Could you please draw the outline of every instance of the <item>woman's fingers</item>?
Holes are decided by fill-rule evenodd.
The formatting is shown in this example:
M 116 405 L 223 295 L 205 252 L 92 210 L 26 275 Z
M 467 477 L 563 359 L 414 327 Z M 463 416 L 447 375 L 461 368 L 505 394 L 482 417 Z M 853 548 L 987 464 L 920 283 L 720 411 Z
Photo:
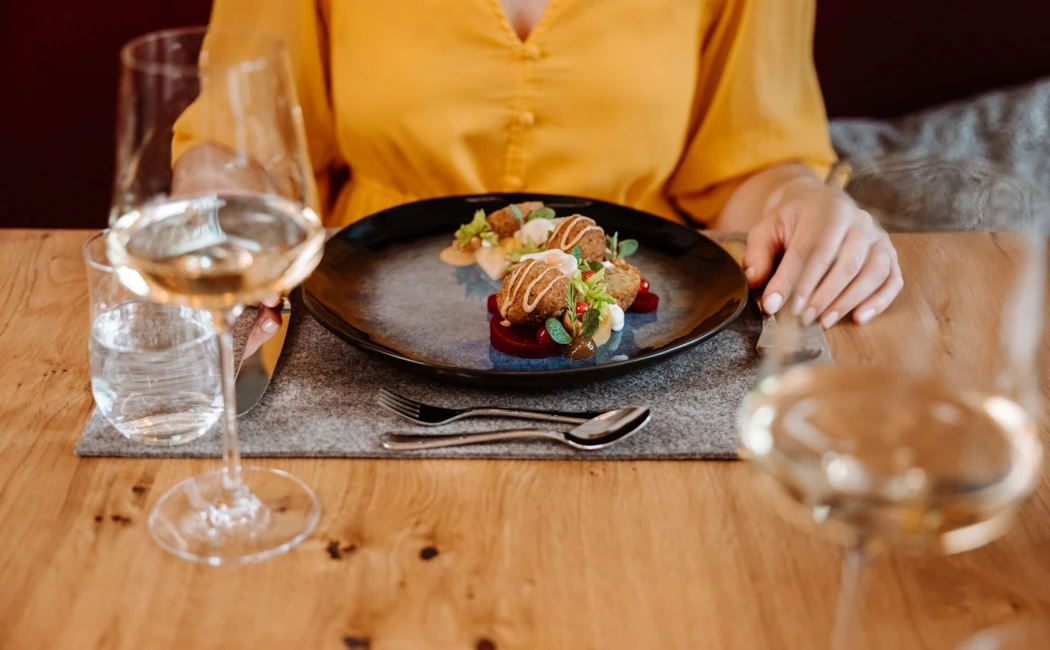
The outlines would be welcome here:
M 748 233 L 746 247 L 743 259 L 743 266 L 750 288 L 756 288 L 766 282 L 769 278 L 782 244 L 776 236 L 775 223 L 773 219 L 766 218 L 761 221 Z
M 805 261 L 796 249 L 788 248 L 785 252 L 773 276 L 767 284 L 762 296 L 762 309 L 768 314 L 776 314 L 783 306 L 786 298 L 791 296 Z
M 273 334 L 278 330 L 282 322 L 282 316 L 281 311 L 268 305 L 264 305 L 259 307 L 259 312 L 256 323 L 257 328 L 268 334 Z
M 839 252 L 855 221 L 850 207 L 840 207 L 828 220 L 817 224 L 818 228 L 800 232 L 789 244 L 789 250 L 796 247 L 805 260 L 805 264 L 799 277 L 792 300 L 792 313 L 796 316 L 802 316 L 804 322 L 811 322 L 818 312 L 807 311 L 807 306 L 814 291 L 839 257 Z
M 837 321 L 827 309 L 831 304 L 861 272 L 864 268 L 874 243 L 878 240 L 878 231 L 868 222 L 863 221 L 850 229 L 843 243 L 836 260 L 815 290 L 801 316 L 802 325 L 808 325 L 816 320 L 818 316 L 827 315 L 827 319 L 822 318 L 822 324 L 828 326 L 825 320 Z
M 281 311 L 265 305 L 261 305 L 253 327 L 247 338 L 242 354 L 242 358 L 251 356 L 267 340 L 279 330 L 282 320 Z
M 859 322 L 865 322 L 886 308 L 902 287 L 900 271 L 894 250 L 887 237 L 883 236 L 872 246 L 861 270 L 852 281 L 831 303 L 821 314 L 821 324 L 826 328 L 834 324 L 845 315 L 854 312 L 854 318 Z M 866 313 L 872 306 L 877 307 L 876 311 Z M 879 300 L 874 302 L 877 296 Z
M 890 275 L 878 290 L 854 309 L 854 320 L 859 324 L 863 325 L 877 315 L 885 311 L 902 290 L 903 286 L 903 279 L 899 265 L 895 259 L 891 269 Z

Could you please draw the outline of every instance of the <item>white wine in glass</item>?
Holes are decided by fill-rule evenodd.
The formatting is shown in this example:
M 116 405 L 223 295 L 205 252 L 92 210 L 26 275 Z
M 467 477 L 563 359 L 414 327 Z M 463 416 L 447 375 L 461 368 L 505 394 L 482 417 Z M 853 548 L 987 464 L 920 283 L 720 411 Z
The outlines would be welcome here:
M 150 516 L 150 531 L 161 546 L 181 557 L 213 565 L 257 561 L 289 549 L 310 534 L 320 517 L 320 506 L 311 489 L 295 477 L 277 470 L 241 466 L 237 430 L 231 326 L 245 306 L 290 291 L 307 277 L 321 259 L 325 237 L 319 218 L 309 206 L 311 187 L 301 122 L 283 42 L 265 34 L 192 28 L 150 34 L 130 42 L 123 50 L 117 170 L 109 248 L 124 286 L 157 302 L 207 309 L 212 315 L 219 340 L 224 402 L 223 466 L 219 470 L 182 481 L 161 497 Z
M 970 550 L 984 545 L 1008 531 L 1018 505 L 1032 492 L 1038 479 L 1042 456 L 1037 426 L 1022 407 L 1005 398 L 969 392 L 924 378 L 907 377 L 892 372 L 830 366 L 801 366 L 765 380 L 748 398 L 742 440 L 754 463 L 796 506 L 802 506 L 811 520 L 841 527 L 848 536 L 869 547 L 947 554 Z

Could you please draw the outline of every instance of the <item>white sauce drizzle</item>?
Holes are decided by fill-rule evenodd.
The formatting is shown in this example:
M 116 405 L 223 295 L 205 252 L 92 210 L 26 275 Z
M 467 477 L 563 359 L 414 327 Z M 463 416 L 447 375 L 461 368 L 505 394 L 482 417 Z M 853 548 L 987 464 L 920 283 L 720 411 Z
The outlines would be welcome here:
M 550 247 L 552 246 L 564 250 L 571 250 L 583 237 L 587 233 L 593 230 L 601 230 L 600 226 L 594 224 L 581 229 L 574 239 L 570 242 L 566 241 L 570 232 L 576 223 L 581 220 L 585 219 L 594 222 L 587 217 L 577 215 L 567 219 L 567 221 L 559 224 L 552 238 Z M 560 233 L 561 244 L 555 243 L 559 237 Z
M 524 290 L 521 300 L 522 308 L 525 313 L 531 313 L 542 299 L 563 276 L 560 270 L 555 267 L 548 267 L 531 282 Z M 540 260 L 534 259 L 521 261 L 506 280 L 509 288 L 505 295 L 505 299 L 498 305 L 501 316 L 507 318 L 507 307 L 518 299 L 518 293 L 522 288 L 529 271 Z M 552 270 L 556 276 L 539 292 L 534 296 L 534 300 L 530 303 L 528 298 L 534 288 L 542 279 L 548 275 Z
M 534 259 L 542 261 L 549 265 L 557 268 L 567 277 L 571 278 L 578 266 L 578 263 L 575 257 L 559 249 L 547 250 L 522 256 L 520 261 L 524 261 L 530 259 Z

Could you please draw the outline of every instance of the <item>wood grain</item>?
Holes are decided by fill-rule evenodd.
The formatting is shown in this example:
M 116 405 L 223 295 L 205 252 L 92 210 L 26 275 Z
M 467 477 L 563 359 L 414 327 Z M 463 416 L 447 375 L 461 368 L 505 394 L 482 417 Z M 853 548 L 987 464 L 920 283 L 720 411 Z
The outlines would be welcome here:
M 215 464 L 204 460 L 78 459 L 72 449 L 92 406 L 86 352 L 86 286 L 78 251 L 85 231 L 0 231 L 0 639 L 0 648 L 152 649 L 219 648 L 415 649 L 636 648 L 798 649 L 826 647 L 839 573 L 840 549 L 781 520 L 760 498 L 746 464 L 733 462 L 601 462 L 306 460 L 261 461 L 291 471 L 315 487 L 325 508 L 321 525 L 307 542 L 287 555 L 258 565 L 227 569 L 200 567 L 171 557 L 154 545 L 145 526 L 148 512 L 164 489 Z M 891 557 L 876 567 L 863 618 L 866 648 L 946 649 L 981 627 L 1019 619 L 1050 618 L 1050 483 L 1045 479 L 1010 534 L 984 549 L 949 558 Z M 966 290 L 992 300 L 998 288 L 989 263 L 1000 253 L 993 236 L 975 234 L 896 237 L 908 287 L 891 311 L 865 328 L 842 326 L 830 332 L 836 360 L 876 360 L 904 334 L 937 343 L 937 326 L 946 320 L 981 326 L 942 298 L 960 260 L 984 269 Z

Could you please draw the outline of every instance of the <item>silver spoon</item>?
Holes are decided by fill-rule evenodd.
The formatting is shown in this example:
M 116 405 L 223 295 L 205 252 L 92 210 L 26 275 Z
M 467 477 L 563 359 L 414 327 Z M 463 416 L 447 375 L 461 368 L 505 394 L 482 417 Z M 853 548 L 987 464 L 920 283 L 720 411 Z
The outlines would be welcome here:
M 399 433 L 384 433 L 380 440 L 383 447 L 392 450 L 421 450 L 497 441 L 532 438 L 550 439 L 580 450 L 596 450 L 609 447 L 629 437 L 645 426 L 652 418 L 648 407 L 628 407 L 603 413 L 566 432 L 535 430 L 511 430 L 441 435 L 423 435 Z

